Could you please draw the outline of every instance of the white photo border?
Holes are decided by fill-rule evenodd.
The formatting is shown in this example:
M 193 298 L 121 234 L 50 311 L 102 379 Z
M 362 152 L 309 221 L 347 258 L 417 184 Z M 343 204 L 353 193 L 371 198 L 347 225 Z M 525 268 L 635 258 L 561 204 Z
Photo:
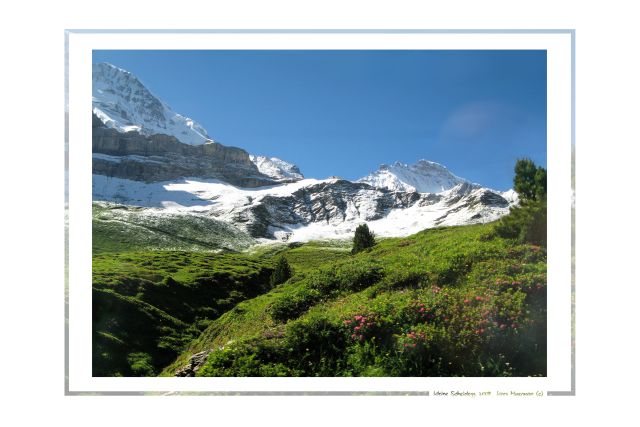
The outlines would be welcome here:
M 575 330 L 574 211 L 575 192 L 573 185 L 575 134 L 575 30 L 66 30 L 65 37 L 65 197 L 66 219 L 65 252 L 65 395 L 120 395 L 169 394 L 226 395 L 428 395 L 434 390 L 535 392 L 546 396 L 575 395 Z M 91 376 L 91 278 L 92 254 L 91 237 L 91 67 L 93 50 L 326 50 L 545 50 L 547 54 L 547 146 L 548 192 L 548 322 L 547 378 L 442 378 L 438 377 L 362 378 L 100 378 Z

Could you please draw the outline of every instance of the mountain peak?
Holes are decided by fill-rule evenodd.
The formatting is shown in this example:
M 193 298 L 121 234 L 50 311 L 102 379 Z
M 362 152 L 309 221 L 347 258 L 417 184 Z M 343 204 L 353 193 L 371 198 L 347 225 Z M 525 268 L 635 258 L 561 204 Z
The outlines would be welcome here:
M 132 74 L 128 71 L 118 67 L 110 63 L 106 62 L 103 62 L 99 63 L 94 63 L 93 66 L 93 70 L 110 70 L 124 74 L 130 75 Z
M 295 165 L 275 157 L 271 157 L 250 155 L 250 159 L 256 166 L 261 173 L 270 177 L 277 181 L 296 181 L 304 179 L 304 177 L 298 167 Z
M 378 188 L 384 188 L 394 191 L 414 192 L 425 193 L 439 193 L 450 189 L 466 181 L 450 172 L 446 167 L 438 163 L 424 159 L 420 159 L 415 164 L 410 165 L 397 161 L 391 165 L 381 164 L 378 170 L 358 180 L 358 182 L 362 182 Z
M 204 128 L 193 120 L 175 112 L 165 103 L 148 90 L 137 77 L 128 71 L 111 64 L 105 62 L 92 65 L 92 82 L 93 112 L 106 126 L 121 132 L 135 131 L 147 136 L 158 134 L 164 134 L 176 137 L 180 142 L 191 145 L 199 145 L 211 140 Z

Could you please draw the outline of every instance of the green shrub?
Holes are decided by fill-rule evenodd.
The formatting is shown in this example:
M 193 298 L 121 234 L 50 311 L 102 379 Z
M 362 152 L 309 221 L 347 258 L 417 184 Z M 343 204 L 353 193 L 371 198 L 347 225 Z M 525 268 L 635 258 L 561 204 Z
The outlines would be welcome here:
M 297 318 L 320 300 L 321 294 L 318 290 L 307 287 L 309 286 L 302 285 L 294 290 L 281 294 L 271 305 L 268 310 L 269 315 L 276 321 L 285 322 L 291 319 Z
M 337 270 L 337 278 L 340 285 L 340 290 L 344 292 L 356 292 L 369 287 L 381 280 L 384 275 L 382 267 L 376 263 L 370 262 L 362 262 L 364 263 L 351 264 L 343 266 Z
M 301 372 L 292 369 L 283 363 L 275 360 L 283 360 L 287 354 L 280 344 L 274 344 L 264 340 L 250 340 L 242 342 L 237 342 L 210 353 L 204 366 L 197 372 L 197 376 L 232 377 L 281 377 L 300 376 Z
M 334 376 L 345 368 L 346 362 L 344 357 L 348 342 L 343 328 L 339 325 L 334 324 L 326 318 L 314 316 L 294 323 L 288 328 L 285 340 L 288 353 L 289 367 L 302 373 L 306 376 Z
M 152 363 L 152 358 L 149 354 L 141 352 L 136 352 L 128 355 L 127 359 L 133 376 L 154 376 L 155 372 Z
M 424 285 L 426 280 L 426 274 L 422 271 L 418 271 L 410 269 L 402 269 L 400 270 L 395 270 L 390 274 L 384 277 L 384 279 L 381 284 L 381 288 L 390 290 L 393 289 L 412 289 L 418 288 Z
M 471 257 L 460 254 L 455 254 L 448 262 L 443 270 L 437 273 L 436 282 L 443 285 L 453 285 L 460 281 L 460 280 L 471 268 L 472 264 Z
M 329 296 L 334 296 L 343 292 L 355 292 L 366 288 L 376 283 L 382 279 L 383 275 L 383 269 L 376 263 L 369 261 L 365 262 L 352 263 L 335 266 L 326 270 L 322 270 L 313 274 L 307 279 L 310 287 L 319 291 L 322 295 Z
M 272 287 L 276 286 L 287 281 L 291 277 L 292 273 L 289 264 L 284 256 L 279 258 L 279 259 L 275 269 L 272 274 L 270 278 L 270 283 Z
M 498 235 L 504 238 L 515 239 L 524 243 L 529 243 L 546 247 L 547 241 L 547 204 L 545 199 L 533 201 L 524 201 L 520 206 L 512 207 L 510 213 L 499 221 L 495 226 L 495 230 Z

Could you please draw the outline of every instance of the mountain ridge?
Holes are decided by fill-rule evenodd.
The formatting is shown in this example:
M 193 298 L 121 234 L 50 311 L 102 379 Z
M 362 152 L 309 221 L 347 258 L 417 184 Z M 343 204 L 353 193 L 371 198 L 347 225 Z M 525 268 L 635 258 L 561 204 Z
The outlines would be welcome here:
M 497 192 L 456 176 L 441 164 L 423 159 L 411 165 L 398 162 L 387 165 L 356 181 L 333 178 L 322 180 L 305 178 L 298 166 L 275 157 L 253 155 L 240 148 L 222 145 L 210 139 L 206 130 L 190 119 L 176 113 L 150 91 L 131 73 L 109 64 L 94 64 L 93 133 L 93 200 L 164 210 L 174 215 L 203 215 L 229 223 L 254 239 L 290 241 L 331 238 L 347 238 L 360 223 L 368 222 L 376 234 L 389 237 L 409 235 L 425 228 L 444 225 L 461 225 L 495 220 L 509 211 L 509 207 L 517 202 L 517 194 Z
M 458 185 L 468 181 L 453 174 L 444 166 L 438 163 L 423 159 L 419 159 L 415 164 L 409 165 L 397 161 L 390 165 L 384 164 L 380 165 L 379 169 L 364 177 L 357 180 L 357 182 L 365 182 L 375 187 L 386 188 L 392 191 L 414 191 L 422 193 L 437 193 L 448 190 Z

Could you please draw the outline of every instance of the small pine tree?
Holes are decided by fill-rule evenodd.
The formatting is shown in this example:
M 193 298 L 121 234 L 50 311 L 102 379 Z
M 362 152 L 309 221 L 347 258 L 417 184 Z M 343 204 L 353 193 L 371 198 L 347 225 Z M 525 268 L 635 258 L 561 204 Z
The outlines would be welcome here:
M 363 250 L 375 246 L 375 240 L 374 235 L 368 228 L 367 224 L 361 224 L 356 228 L 354 237 L 353 242 L 352 254 L 355 254 Z
M 272 287 L 283 283 L 291 277 L 291 269 L 289 264 L 283 255 L 278 261 L 275 269 L 270 278 L 270 283 Z
M 517 159 L 514 169 L 515 174 L 514 181 L 514 189 L 519 195 L 522 200 L 541 200 L 546 198 L 547 186 L 547 178 L 546 169 L 541 167 L 537 167 L 533 161 L 527 158 Z
M 504 217 L 496 224 L 495 229 L 498 235 L 505 238 L 511 238 L 538 245 L 546 246 L 547 240 L 547 205 L 546 201 L 547 189 L 547 178 L 546 169 L 537 166 L 529 159 L 518 159 L 515 166 L 514 188 L 520 197 L 520 205 L 511 208 L 509 215 Z

